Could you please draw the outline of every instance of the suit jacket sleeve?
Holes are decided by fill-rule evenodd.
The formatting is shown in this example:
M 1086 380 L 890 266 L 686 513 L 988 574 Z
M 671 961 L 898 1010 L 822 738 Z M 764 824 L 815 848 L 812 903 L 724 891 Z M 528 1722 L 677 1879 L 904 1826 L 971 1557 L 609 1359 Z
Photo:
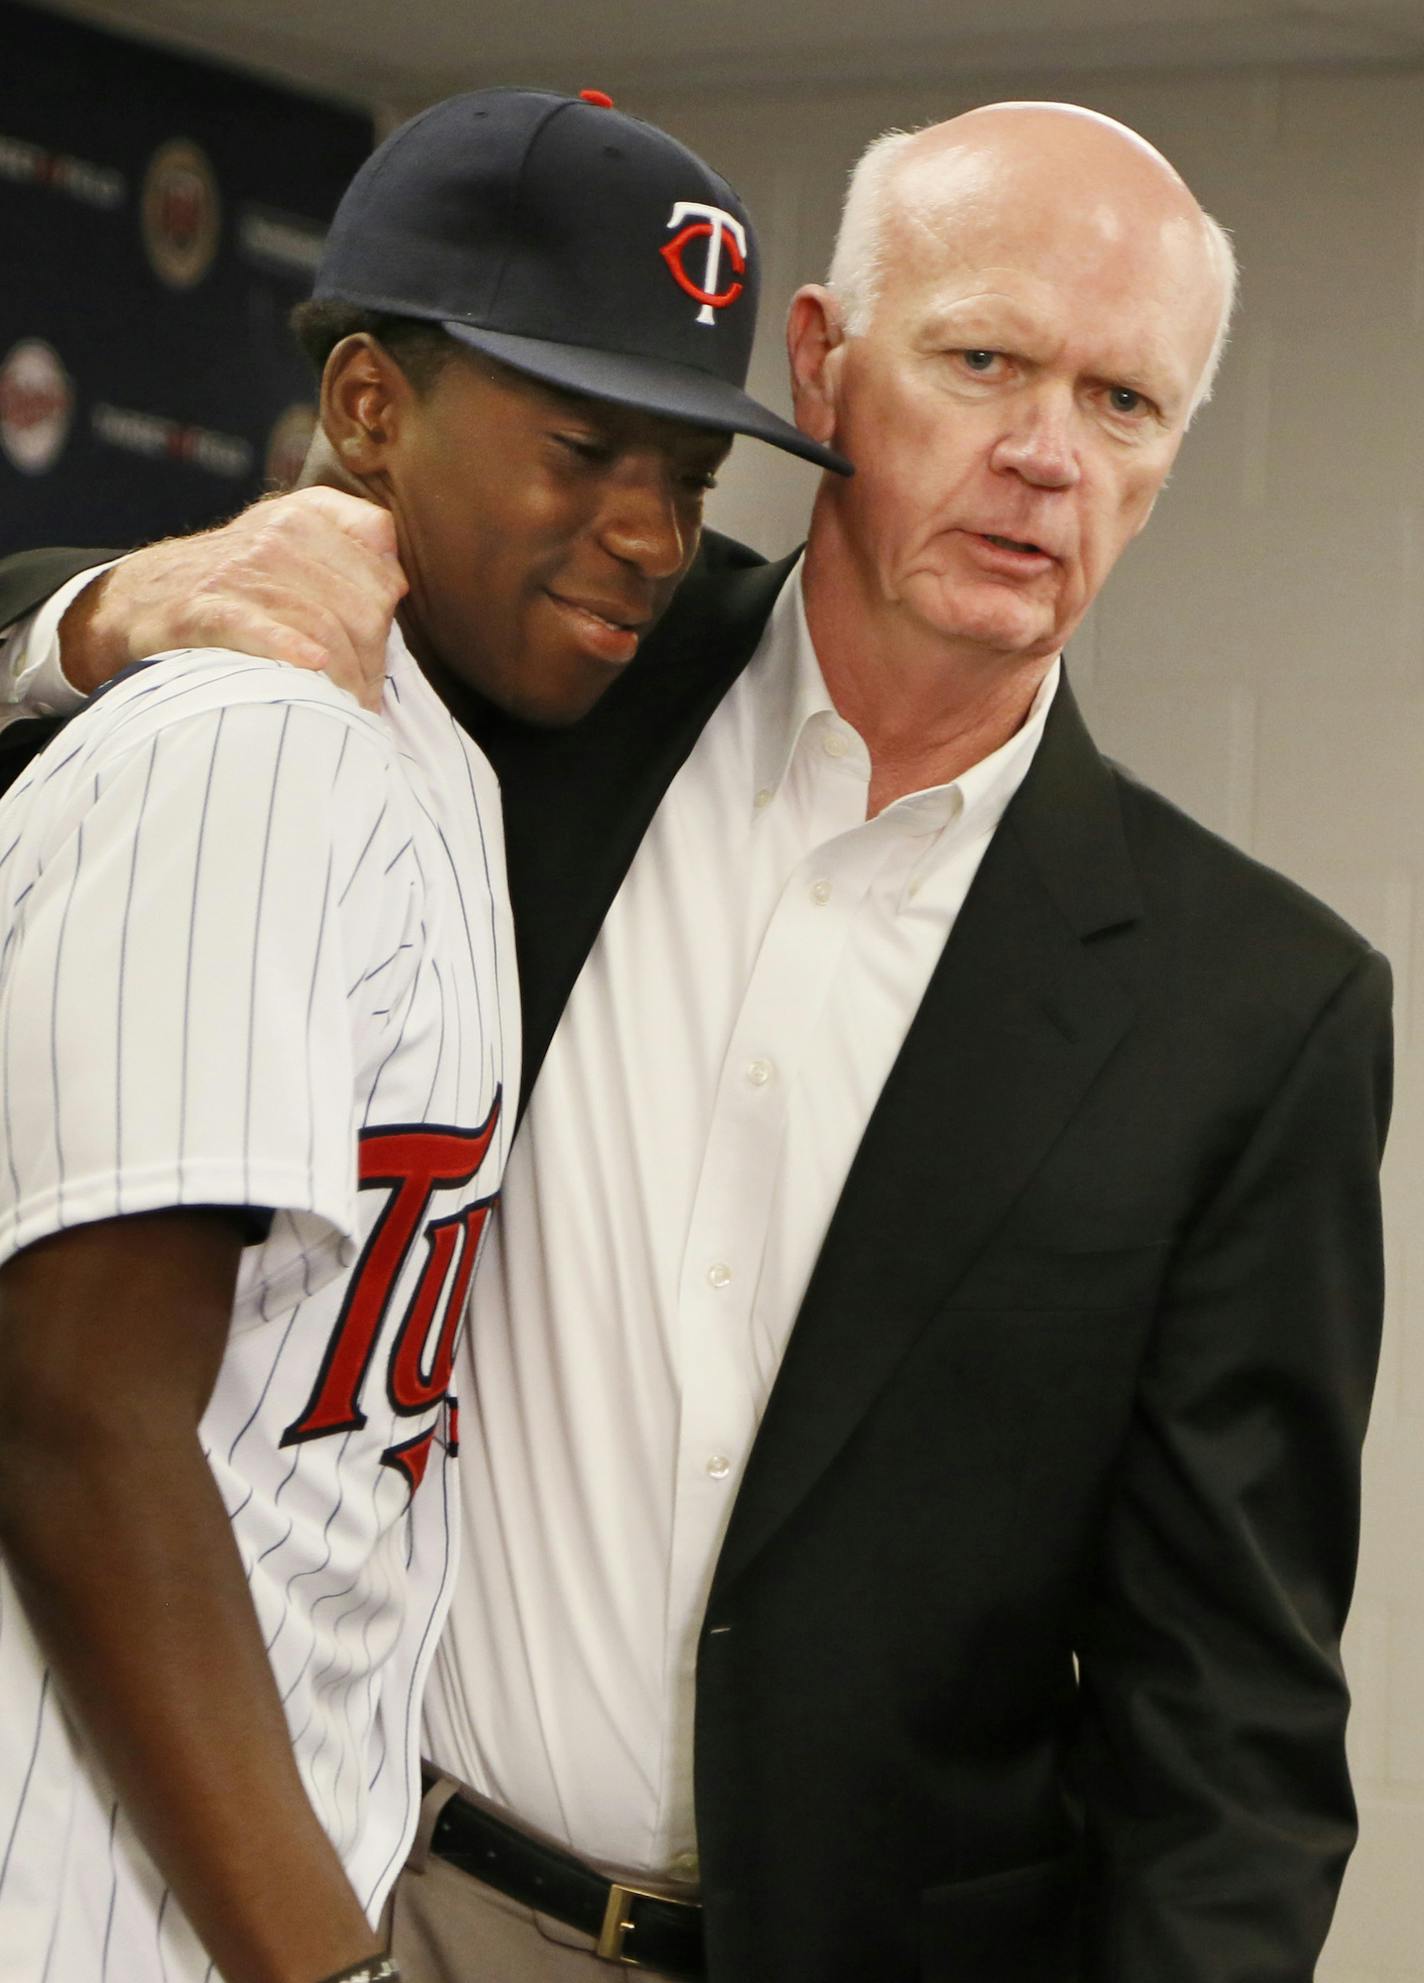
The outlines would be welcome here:
M 60 548 L 22 552 L 0 560 L 0 631 L 36 609 L 57 588 L 82 570 L 107 561 L 119 554 L 114 551 Z
M 1367 952 L 1325 1004 L 1264 1114 L 1177 1251 L 1110 1507 L 1079 1654 L 1085 1716 L 1078 1760 L 1089 1853 L 1084 1983 L 1310 1983 L 1356 1828 L 1342 1739 L 1348 1703 L 1338 1650 L 1356 1562 L 1360 1453 L 1377 1359 L 1382 1290 L 1378 1165 L 1390 1108 L 1389 973 L 1383 958 Z

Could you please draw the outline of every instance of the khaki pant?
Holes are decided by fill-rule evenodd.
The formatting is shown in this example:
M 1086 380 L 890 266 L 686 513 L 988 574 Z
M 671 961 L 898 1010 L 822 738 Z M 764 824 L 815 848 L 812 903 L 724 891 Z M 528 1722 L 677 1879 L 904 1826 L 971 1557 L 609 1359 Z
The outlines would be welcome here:
M 444 1799 L 439 1788 L 427 1797 L 412 1854 L 398 1881 L 388 1913 L 391 1952 L 400 1965 L 403 1983 L 620 1983 L 673 1983 L 662 1972 L 605 1961 L 593 1954 L 594 1938 L 513 1902 L 445 1861 L 428 1855 L 428 1841 Z

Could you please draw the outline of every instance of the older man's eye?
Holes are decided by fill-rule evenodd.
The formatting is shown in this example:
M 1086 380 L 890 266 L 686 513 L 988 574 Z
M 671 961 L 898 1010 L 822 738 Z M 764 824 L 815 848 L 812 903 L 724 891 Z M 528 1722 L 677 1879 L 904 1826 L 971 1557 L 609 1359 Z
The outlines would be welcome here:
M 1109 402 L 1115 412 L 1130 416 L 1147 410 L 1148 403 L 1142 394 L 1133 389 L 1122 387 L 1113 387 L 1109 393 Z
M 1000 354 L 990 349 L 975 348 L 963 351 L 961 355 L 967 368 L 973 372 L 982 374 L 990 372 Z

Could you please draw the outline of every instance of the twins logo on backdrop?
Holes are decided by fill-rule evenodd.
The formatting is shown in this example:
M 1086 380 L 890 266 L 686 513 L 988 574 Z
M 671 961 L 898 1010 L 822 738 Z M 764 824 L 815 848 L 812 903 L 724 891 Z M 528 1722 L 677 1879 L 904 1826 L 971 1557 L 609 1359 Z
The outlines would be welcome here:
M 746 233 L 743 224 L 734 216 L 717 207 L 697 202 L 677 201 L 666 226 L 681 228 L 659 251 L 679 285 L 700 306 L 696 320 L 699 324 L 715 325 L 717 312 L 730 306 L 741 294 L 745 285 L 737 279 L 746 269 Z M 700 282 L 688 274 L 684 258 L 695 243 L 706 241 Z M 730 265 L 731 277 L 725 288 L 718 290 L 724 252 Z
M 50 469 L 62 453 L 72 422 L 76 394 L 69 377 L 54 348 L 39 338 L 17 341 L 0 364 L 0 448 L 14 467 L 27 474 L 38 475 Z
M 142 233 L 148 260 L 162 282 L 174 289 L 191 288 L 206 275 L 216 255 L 221 227 L 221 204 L 214 172 L 204 152 L 190 140 L 180 138 L 164 143 L 152 157 L 145 176 L 141 202 Z
M 420 1125 L 361 1130 L 359 1150 L 359 1188 L 388 1192 L 352 1275 L 308 1402 L 281 1437 L 283 1446 L 358 1430 L 368 1422 L 363 1400 L 381 1332 L 407 1268 L 424 1244 L 414 1284 L 386 1358 L 383 1387 L 388 1405 L 400 1416 L 422 1415 L 447 1400 L 464 1309 L 484 1227 L 497 1200 L 497 1193 L 440 1218 L 430 1216 L 435 1195 L 471 1184 L 481 1168 L 499 1120 L 501 1100 L 497 1094 L 487 1120 L 476 1130 Z M 405 1478 L 413 1494 L 423 1480 L 439 1421 L 434 1421 L 407 1439 L 391 1443 L 380 1460 Z

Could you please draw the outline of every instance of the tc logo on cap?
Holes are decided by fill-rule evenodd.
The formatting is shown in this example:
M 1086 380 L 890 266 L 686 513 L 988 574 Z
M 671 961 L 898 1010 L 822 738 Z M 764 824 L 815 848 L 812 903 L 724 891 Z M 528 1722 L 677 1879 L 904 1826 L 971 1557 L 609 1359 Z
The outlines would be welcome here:
M 696 202 L 676 201 L 667 227 L 682 229 L 659 250 L 679 286 L 701 306 L 696 322 L 710 325 L 716 322 L 715 312 L 732 304 L 745 287 L 736 277 L 745 271 L 746 235 L 742 222 L 720 208 Z M 688 276 L 682 260 L 691 243 L 704 239 L 708 241 L 701 285 Z M 734 276 L 724 291 L 717 291 L 724 245 Z

